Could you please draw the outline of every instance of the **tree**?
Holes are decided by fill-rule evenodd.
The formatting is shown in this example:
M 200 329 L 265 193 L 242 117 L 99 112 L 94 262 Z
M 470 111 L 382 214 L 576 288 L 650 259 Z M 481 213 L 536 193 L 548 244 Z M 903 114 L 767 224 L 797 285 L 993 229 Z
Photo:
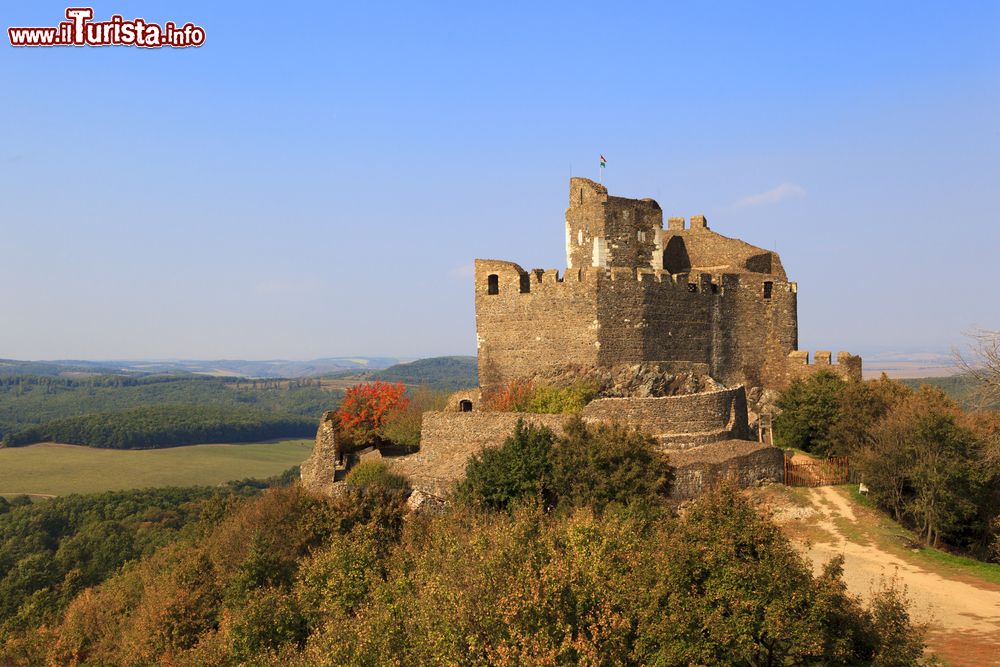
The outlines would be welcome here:
M 543 498 L 549 494 L 552 472 L 550 456 L 554 435 L 548 428 L 527 424 L 519 418 L 513 434 L 498 448 L 488 448 L 470 457 L 466 469 L 466 477 L 458 486 L 459 497 L 476 506 L 494 510 L 507 511 L 516 501 L 526 498 Z
M 979 329 L 966 334 L 971 340 L 969 354 L 964 355 L 956 350 L 955 356 L 959 366 L 966 374 L 974 379 L 979 383 L 982 393 L 983 405 L 1000 402 L 1000 331 L 994 331 Z
M 832 455 L 838 451 L 832 439 L 831 430 L 840 413 L 840 396 L 846 384 L 840 377 L 828 371 L 820 371 L 803 380 L 797 377 L 779 397 L 776 404 L 782 411 L 774 420 L 775 443 L 783 447 L 792 447 L 823 455 Z
M 854 461 L 877 503 L 891 511 L 897 521 L 910 520 L 926 544 L 937 546 L 943 534 L 956 531 L 974 515 L 981 483 L 976 434 L 961 424 L 963 416 L 959 408 L 938 389 L 925 385 L 917 392 L 896 403 L 872 430 L 872 441 Z
M 636 430 L 617 424 L 587 425 L 578 415 L 567 420 L 564 436 L 558 438 L 552 451 L 552 490 L 560 505 L 574 507 L 587 506 L 599 511 L 612 502 L 627 504 L 638 500 L 656 502 L 661 501 L 668 491 L 671 475 L 671 470 L 664 457 L 654 450 L 652 439 Z
M 873 429 L 878 422 L 896 403 L 912 393 L 906 385 L 891 380 L 883 373 L 879 379 L 870 381 L 850 380 L 843 385 L 838 396 L 836 416 L 830 426 L 828 433 L 831 455 L 849 456 L 858 452 L 871 442 Z
M 382 429 L 388 416 L 392 411 L 405 409 L 410 400 L 405 396 L 406 388 L 403 383 L 391 383 L 377 381 L 355 385 L 346 390 L 336 415 L 338 425 L 344 435 L 356 445 L 372 444 L 382 437 Z

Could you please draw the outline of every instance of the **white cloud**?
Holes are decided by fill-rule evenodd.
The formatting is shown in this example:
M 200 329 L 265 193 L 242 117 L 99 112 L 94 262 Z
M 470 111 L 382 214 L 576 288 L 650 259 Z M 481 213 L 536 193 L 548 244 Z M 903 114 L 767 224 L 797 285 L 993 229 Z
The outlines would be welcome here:
M 788 199 L 804 197 L 806 194 L 806 190 L 798 185 L 790 183 L 782 183 L 773 189 L 746 197 L 738 201 L 734 206 L 739 208 L 778 203 L 784 200 Z

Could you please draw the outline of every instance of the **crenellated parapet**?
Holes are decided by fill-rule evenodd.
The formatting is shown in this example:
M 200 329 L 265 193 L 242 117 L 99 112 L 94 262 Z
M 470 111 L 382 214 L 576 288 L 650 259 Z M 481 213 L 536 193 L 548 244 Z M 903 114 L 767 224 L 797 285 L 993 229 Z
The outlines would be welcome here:
M 810 362 L 810 352 L 803 350 L 794 350 L 787 355 L 785 370 L 786 381 L 789 382 L 797 378 L 803 379 L 818 372 L 824 371 L 832 373 L 846 380 L 862 380 L 862 357 L 843 351 L 838 352 L 835 359 L 831 351 L 816 351 L 813 355 L 812 362 Z

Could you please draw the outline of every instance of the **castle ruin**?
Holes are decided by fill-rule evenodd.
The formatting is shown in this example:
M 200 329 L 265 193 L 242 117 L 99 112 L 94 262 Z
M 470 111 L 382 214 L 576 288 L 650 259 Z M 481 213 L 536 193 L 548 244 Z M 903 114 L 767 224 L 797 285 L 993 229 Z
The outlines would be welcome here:
M 861 378 L 861 358 L 845 353 L 816 352 L 812 365 L 807 352 L 798 350 L 797 287 L 787 276 L 777 253 L 711 231 L 705 217 L 669 218 L 665 229 L 661 207 L 653 200 L 609 196 L 606 187 L 585 178 L 572 178 L 566 220 L 566 270 L 526 270 L 510 261 L 476 259 L 474 280 L 479 387 L 455 393 L 445 411 L 424 413 L 419 452 L 402 457 L 383 456 L 378 450 L 363 452 L 362 458 L 383 458 L 395 470 L 408 476 L 417 492 L 441 497 L 463 475 L 467 458 L 485 447 L 502 445 L 519 419 L 561 432 L 562 415 L 493 411 L 490 400 L 518 383 L 563 385 L 584 379 L 600 389 L 598 397 L 583 408 L 579 415 L 589 423 L 623 422 L 650 435 L 675 469 L 671 495 L 678 499 L 693 497 L 725 476 L 743 485 L 782 480 L 784 458 L 781 450 L 760 441 L 749 417 L 747 387 L 757 396 L 823 369 L 847 379 Z M 321 423 L 313 456 L 301 467 L 305 485 L 330 493 L 353 460 L 338 453 L 332 414 L 328 413 Z
M 479 378 L 485 396 L 514 380 L 571 363 L 587 367 L 613 367 L 626 364 L 661 363 L 684 369 L 695 369 L 728 384 L 779 387 L 802 372 L 803 355 L 788 356 L 798 348 L 797 284 L 789 281 L 777 253 L 711 231 L 705 217 L 669 218 L 664 230 L 662 208 L 653 200 L 609 196 L 605 187 L 586 178 L 572 178 L 566 220 L 566 270 L 525 270 L 513 261 L 475 260 L 475 292 Z M 860 359 L 841 352 L 833 365 L 829 353 L 817 353 L 817 362 L 845 376 L 860 375 Z

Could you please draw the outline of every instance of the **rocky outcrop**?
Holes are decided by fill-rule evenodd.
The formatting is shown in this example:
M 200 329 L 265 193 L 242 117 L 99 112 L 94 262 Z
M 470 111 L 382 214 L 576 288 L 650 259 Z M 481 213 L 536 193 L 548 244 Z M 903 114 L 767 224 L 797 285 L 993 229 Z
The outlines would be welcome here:
M 537 373 L 525 379 L 533 384 L 564 387 L 580 383 L 589 384 L 596 388 L 598 397 L 619 398 L 651 398 L 692 394 L 720 390 L 726 387 L 707 374 L 707 366 L 703 364 L 660 362 L 622 365 L 607 367 L 566 365 Z

